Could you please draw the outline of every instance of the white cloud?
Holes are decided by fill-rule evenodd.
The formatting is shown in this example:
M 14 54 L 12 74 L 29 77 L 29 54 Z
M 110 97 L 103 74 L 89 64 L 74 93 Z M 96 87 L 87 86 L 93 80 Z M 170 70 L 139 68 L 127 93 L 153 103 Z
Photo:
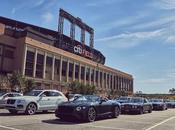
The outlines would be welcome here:
M 155 27 L 158 27 L 163 25 L 170 26 L 172 22 L 173 24 L 175 21 L 175 16 L 174 15 L 172 16 L 161 17 L 156 20 L 145 23 L 145 22 L 140 24 L 134 25 L 130 28 L 134 29 L 147 29 Z
M 154 4 L 154 6 L 158 7 L 162 9 L 169 10 L 174 10 L 175 8 L 175 0 L 156 0 Z
M 165 75 L 162 77 L 157 77 L 149 78 L 141 80 L 136 81 L 139 83 L 150 84 L 167 84 L 172 82 L 170 81 L 174 81 L 175 77 L 175 69 L 169 69 L 164 72 L 162 72 L 162 75 Z
M 45 13 L 41 16 L 44 22 L 45 23 L 49 23 L 53 21 L 54 15 L 52 13 L 48 12 Z
M 175 69 L 170 69 L 167 73 L 167 77 L 173 80 L 175 79 Z
M 163 32 L 163 30 L 154 30 L 156 31 L 144 32 L 139 32 L 129 33 L 125 33 L 113 36 L 103 38 L 95 40 L 97 42 L 105 44 L 110 47 L 119 48 L 127 48 L 134 47 L 141 44 L 145 41 L 153 38 L 161 36 Z
M 105 0 L 101 1 L 103 0 L 100 0 L 92 2 L 86 4 L 86 6 L 91 7 L 95 7 L 99 6 L 97 7 L 104 5 L 108 5 L 113 4 L 117 2 L 121 2 L 123 0 L 116 0 L 118 1 L 114 0 Z
M 175 44 L 175 35 L 171 35 L 173 36 L 169 36 L 166 40 L 167 43 Z
M 149 79 L 141 80 L 137 81 L 138 83 L 151 84 L 159 84 L 164 83 L 169 79 L 163 78 L 151 78 Z
M 43 4 L 45 0 L 36 0 L 33 6 L 36 7 L 37 7 Z

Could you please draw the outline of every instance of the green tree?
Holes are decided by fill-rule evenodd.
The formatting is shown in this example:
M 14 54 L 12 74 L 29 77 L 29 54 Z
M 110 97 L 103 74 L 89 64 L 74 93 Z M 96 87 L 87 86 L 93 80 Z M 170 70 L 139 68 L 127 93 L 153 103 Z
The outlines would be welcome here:
M 169 93 L 175 95 L 175 88 L 173 88 L 169 90 Z
M 87 94 L 94 94 L 95 92 L 95 86 L 87 84 L 87 85 L 82 84 L 84 83 L 75 82 L 77 81 L 70 83 L 69 87 L 72 92 L 72 93 Z
M 0 90 L 3 91 L 1 90 L 6 90 L 9 84 L 8 79 L 9 78 L 5 75 L 0 75 Z
M 30 79 L 32 80 L 25 80 L 25 87 L 24 92 L 28 92 L 34 89 L 35 88 L 35 84 L 34 80 Z
M 16 90 L 20 91 L 24 91 L 26 83 L 25 85 L 25 83 L 26 81 L 24 76 L 18 71 L 14 71 L 10 77 L 9 78 L 10 86 L 12 91 L 16 91 Z

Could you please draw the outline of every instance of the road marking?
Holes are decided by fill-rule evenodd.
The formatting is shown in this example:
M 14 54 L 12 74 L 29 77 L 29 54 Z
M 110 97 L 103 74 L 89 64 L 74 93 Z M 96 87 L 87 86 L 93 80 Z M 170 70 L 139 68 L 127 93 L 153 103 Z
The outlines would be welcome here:
M 11 130 L 21 130 L 23 129 L 19 129 L 11 127 L 0 125 L 0 128 L 3 128 Z
M 156 127 L 161 125 L 173 119 L 175 119 L 175 116 L 171 117 L 160 122 L 155 124 L 155 125 L 152 126 L 144 130 L 151 130 Z
M 123 128 L 111 127 L 102 126 L 92 125 L 84 124 L 80 124 L 78 125 L 83 126 L 95 128 L 107 129 L 118 130 L 136 130 L 134 129 L 127 129 Z

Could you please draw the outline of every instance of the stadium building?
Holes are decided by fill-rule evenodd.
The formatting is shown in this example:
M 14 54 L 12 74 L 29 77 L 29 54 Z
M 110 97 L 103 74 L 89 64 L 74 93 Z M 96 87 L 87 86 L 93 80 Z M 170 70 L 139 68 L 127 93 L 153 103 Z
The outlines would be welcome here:
M 77 81 L 86 84 L 95 85 L 98 92 L 102 94 L 112 91 L 124 92 L 130 95 L 133 93 L 133 79 L 132 75 L 123 72 L 113 68 L 105 66 L 105 56 L 99 51 L 94 48 L 94 30 L 86 24 L 79 18 L 76 18 L 67 12 L 60 8 L 59 16 L 58 31 L 55 31 L 37 26 L 18 21 L 3 17 L 0 17 L 0 75 L 6 75 L 11 74 L 13 71 L 18 70 L 28 79 L 34 79 L 34 80 L 39 88 L 56 89 L 63 91 L 64 84 L 69 83 L 73 81 Z M 70 36 L 63 35 L 64 23 L 65 19 L 70 22 Z M 75 39 L 75 27 L 78 26 L 81 30 L 80 42 Z M 85 35 L 87 32 L 89 35 L 89 45 L 85 44 Z

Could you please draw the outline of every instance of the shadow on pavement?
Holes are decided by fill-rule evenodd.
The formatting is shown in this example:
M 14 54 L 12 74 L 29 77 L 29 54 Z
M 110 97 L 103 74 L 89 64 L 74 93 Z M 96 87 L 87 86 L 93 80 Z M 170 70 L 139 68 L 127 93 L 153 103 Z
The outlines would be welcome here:
M 87 122 L 84 122 L 76 120 L 76 121 L 72 119 L 60 120 L 62 119 L 51 119 L 49 120 L 42 120 L 43 123 L 53 124 L 66 125 L 72 125 L 85 123 Z
M 43 123 L 53 124 L 66 125 L 71 125 L 80 124 L 84 124 L 93 123 L 91 122 L 87 122 L 82 120 L 78 120 L 74 118 L 69 118 L 71 119 L 64 119 L 66 120 L 58 119 L 54 119 L 46 120 L 42 120 Z M 98 118 L 94 121 L 96 122 L 110 119 L 118 119 L 116 118 L 102 117 L 104 118 Z
M 23 112 L 19 112 L 16 114 L 12 114 L 7 111 L 8 112 L 3 113 L 5 112 L 1 113 L 0 112 L 0 116 L 33 116 L 31 115 L 27 115 Z M 38 115 L 49 114 L 54 114 L 54 112 L 38 112 L 34 115 Z

